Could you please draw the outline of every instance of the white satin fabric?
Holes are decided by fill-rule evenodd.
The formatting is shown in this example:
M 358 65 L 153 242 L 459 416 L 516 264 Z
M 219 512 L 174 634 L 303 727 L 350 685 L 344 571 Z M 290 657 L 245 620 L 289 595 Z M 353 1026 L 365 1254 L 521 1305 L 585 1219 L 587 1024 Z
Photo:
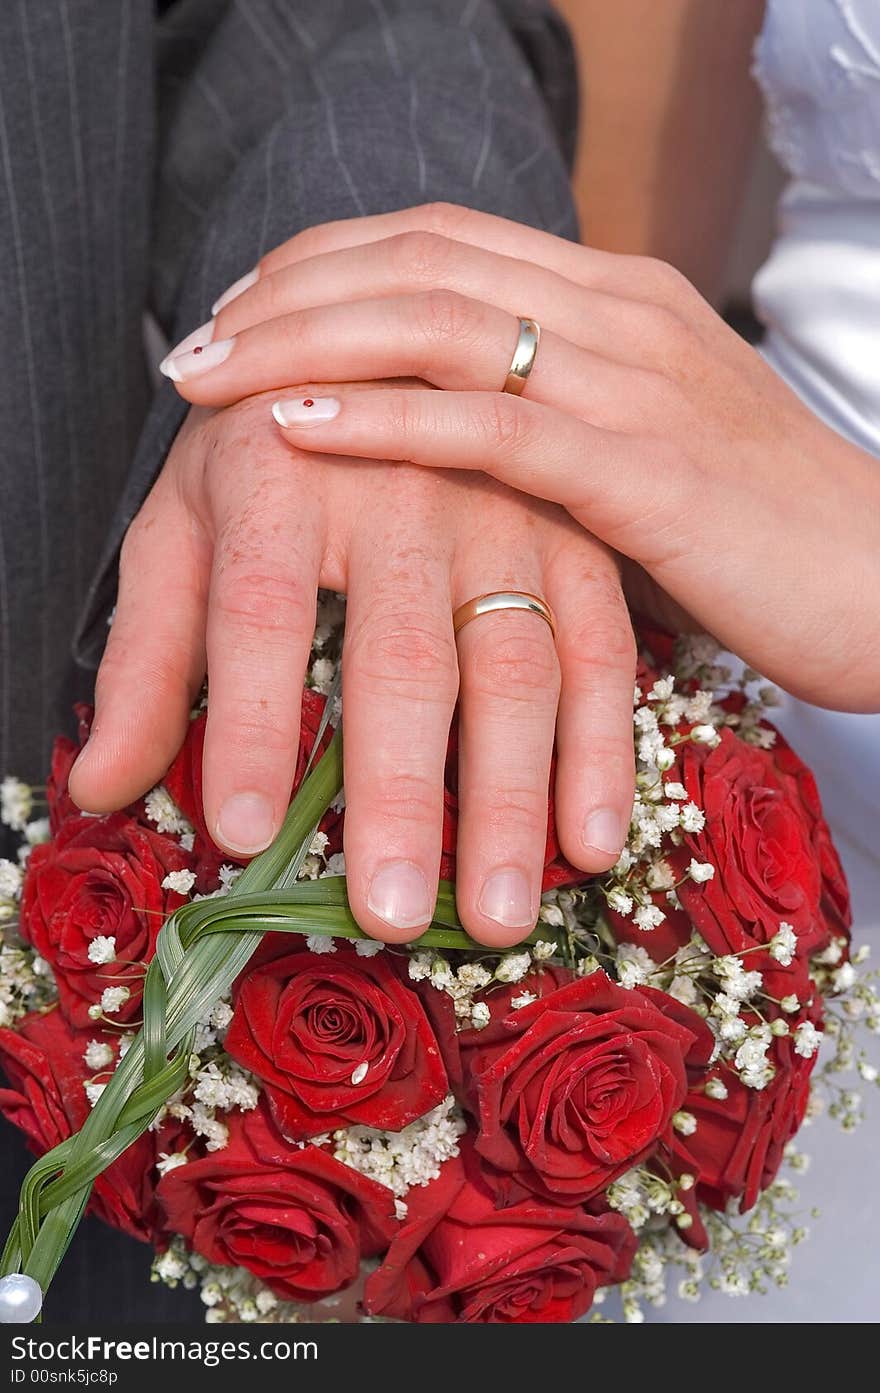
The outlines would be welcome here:
M 880 0 L 768 0 L 764 27 L 756 47 L 755 72 L 764 92 L 773 151 L 793 176 L 780 203 L 777 240 L 753 287 L 755 310 L 768 329 L 762 350 L 767 360 L 820 417 L 863 448 L 880 457 Z M 832 714 L 789 701 L 779 722 L 800 753 L 814 767 L 851 881 L 858 930 L 880 930 L 880 717 Z
M 767 330 L 761 352 L 812 409 L 836 430 L 880 458 L 880 0 L 768 0 L 764 26 L 755 49 L 755 72 L 765 96 L 771 145 L 792 179 L 780 202 L 777 241 L 754 283 L 754 304 Z M 670 1323 L 739 1322 L 768 1323 L 871 1322 L 880 1314 L 880 1191 L 876 1183 L 876 1159 L 880 1146 L 880 1101 L 875 1090 L 851 1074 L 840 1081 L 866 1095 L 869 1119 L 855 1136 L 843 1136 L 832 1121 L 823 1119 L 803 1135 L 800 1145 L 813 1156 L 809 1174 L 796 1179 L 805 1210 L 818 1205 L 823 1216 L 811 1224 L 812 1237 L 793 1257 L 790 1288 L 741 1300 L 713 1294 L 691 1307 L 674 1298 L 648 1319 Z M 787 697 L 777 723 L 817 775 L 826 812 L 851 883 L 857 938 L 872 943 L 874 959 L 880 958 L 880 717 L 826 712 Z M 873 597 L 876 622 L 880 622 L 880 597 Z

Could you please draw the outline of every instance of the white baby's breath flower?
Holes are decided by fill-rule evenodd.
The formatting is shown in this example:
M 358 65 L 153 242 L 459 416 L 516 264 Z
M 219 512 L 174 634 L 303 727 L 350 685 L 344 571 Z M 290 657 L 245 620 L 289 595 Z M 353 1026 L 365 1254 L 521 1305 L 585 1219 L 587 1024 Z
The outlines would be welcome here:
M 627 916 L 632 912 L 634 903 L 632 897 L 628 894 L 619 886 L 615 886 L 607 893 L 607 902 L 610 908 L 623 916 Z
M 648 932 L 658 927 L 666 918 L 665 912 L 652 902 L 638 907 L 633 916 L 634 922 L 639 929 Z
M 503 982 L 512 983 L 520 981 L 528 972 L 531 966 L 531 954 L 527 951 L 509 954 L 502 957 L 495 971 L 496 979 Z
M 680 810 L 679 818 L 682 829 L 687 832 L 693 834 L 701 832 L 705 825 L 705 814 L 692 802 L 688 802 Z
M 563 914 L 558 904 L 548 903 L 541 905 L 538 916 L 539 921 L 545 923 L 551 927 L 556 928 L 563 927 L 565 922 Z
M 673 694 L 675 680 L 673 676 L 665 676 L 656 680 L 647 695 L 647 701 L 666 702 Z
M 305 941 L 308 950 L 313 953 L 318 955 L 332 953 L 336 953 L 336 945 L 334 939 L 330 936 L 317 934 L 306 936 Z
M 692 977 L 684 974 L 675 974 L 667 990 L 669 995 L 683 1004 L 689 1006 L 693 1006 L 697 1004 L 700 998 L 699 991 Z
M 30 786 L 13 776 L 6 776 L 0 783 L 0 822 L 17 832 L 24 831 L 32 811 L 32 792 Z
M 675 874 L 667 861 L 663 858 L 659 858 L 650 865 L 646 874 L 646 881 L 649 888 L 655 891 L 667 891 L 674 888 L 676 881 Z
M 408 963 L 408 974 L 411 980 L 416 981 L 424 980 L 430 976 L 432 964 L 431 956 L 423 952 L 417 952 L 410 955 Z
M 667 782 L 664 787 L 667 798 L 673 801 L 686 801 L 688 798 L 688 793 L 684 786 L 679 782 Z
M 810 1021 L 803 1021 L 796 1028 L 794 1032 L 794 1047 L 797 1054 L 805 1058 L 811 1058 L 817 1051 L 821 1043 L 822 1035 Z
M 843 945 L 838 939 L 834 939 L 821 953 L 816 956 L 816 961 L 825 966 L 834 966 L 840 962 L 843 954 Z
M 108 1042 L 93 1039 L 88 1042 L 83 1055 L 86 1066 L 94 1072 L 99 1072 L 107 1068 L 114 1062 L 114 1050 Z
M 617 949 L 616 964 L 620 985 L 628 989 L 634 988 L 645 984 L 656 970 L 656 964 L 645 949 L 638 944 L 619 944 Z
M 187 834 L 194 830 L 182 812 L 176 805 L 164 786 L 160 784 L 148 792 L 145 798 L 145 812 L 148 819 L 156 825 L 158 831 L 175 835 Z
M 471 1010 L 470 1018 L 472 1027 L 480 1031 L 489 1025 L 491 1019 L 490 1008 L 486 1002 L 481 1001 L 474 1004 Z
M 355 942 L 355 950 L 357 955 L 366 958 L 371 958 L 375 956 L 386 948 L 384 942 L 380 940 L 366 939 L 357 939 Z
M 696 1131 L 697 1125 L 697 1120 L 693 1114 L 684 1110 L 680 1110 L 673 1115 L 672 1124 L 675 1130 L 684 1136 L 690 1136 Z
M 720 743 L 720 736 L 715 727 L 709 724 L 700 724 L 693 727 L 691 731 L 691 738 L 695 743 L 714 748 Z
M 740 958 L 734 955 L 728 955 L 715 959 L 715 970 L 722 983 L 726 996 L 737 1001 L 747 1001 L 761 988 L 763 980 L 761 973 L 756 971 L 746 972 Z
M 0 899 L 15 900 L 19 898 L 23 881 L 23 872 L 19 865 L 4 858 L 0 860 Z
M 706 1081 L 705 1088 L 706 1095 L 711 1099 L 722 1101 L 728 1098 L 728 1089 L 723 1080 L 717 1077 L 711 1077 Z
M 706 883 L 714 878 L 715 872 L 715 867 L 709 863 L 701 863 L 692 857 L 688 869 L 688 874 L 691 880 L 698 884 Z
M 83 1084 L 90 1106 L 94 1108 L 107 1086 L 107 1083 L 97 1083 L 88 1081 Z
M 531 948 L 533 956 L 536 961 L 542 961 L 551 958 L 558 950 L 557 943 L 543 940 L 538 940 Z
M 777 932 L 770 941 L 769 948 L 769 954 L 785 968 L 790 965 L 796 952 L 797 942 L 796 934 L 792 926 L 786 922 L 782 921 Z
M 116 1014 L 129 999 L 131 994 L 129 988 L 125 986 L 112 986 L 103 990 L 100 1002 L 100 1011 L 106 1015 Z
M 233 865 L 225 863 L 220 866 L 218 874 L 221 887 L 224 893 L 228 893 L 234 884 L 243 872 L 243 867 Z
M 88 958 L 92 963 L 100 965 L 112 963 L 116 958 L 116 937 L 111 935 L 99 935 L 90 941 L 88 949 Z
M 161 1177 L 173 1170 L 183 1165 L 187 1164 L 188 1158 L 185 1152 L 175 1152 L 173 1153 L 159 1152 L 159 1158 L 156 1163 L 156 1169 Z
M 523 1009 L 539 998 L 533 992 L 524 991 L 511 998 L 510 1004 L 512 1009 L 516 1010 Z
M 169 872 L 162 881 L 162 888 L 183 895 L 188 895 L 197 880 L 195 875 L 191 870 L 183 869 Z
M 50 822 L 48 817 L 43 817 L 28 822 L 24 829 L 24 834 L 29 849 L 39 845 L 44 844 L 50 840 L 51 834 Z
M 842 992 L 849 990 L 856 984 L 857 976 L 854 966 L 849 962 L 845 962 L 832 973 L 832 981 L 835 991 Z
M 798 1011 L 800 1004 L 797 996 L 793 994 L 789 994 L 780 999 L 780 1006 L 783 1011 L 787 1013 L 792 1014 Z

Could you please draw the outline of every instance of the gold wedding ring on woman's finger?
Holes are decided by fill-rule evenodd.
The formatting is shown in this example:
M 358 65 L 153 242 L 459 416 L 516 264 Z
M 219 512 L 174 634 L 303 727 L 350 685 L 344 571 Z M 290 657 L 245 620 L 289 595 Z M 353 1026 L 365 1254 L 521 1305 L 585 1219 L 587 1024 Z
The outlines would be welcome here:
M 514 610 L 525 611 L 537 615 L 547 623 L 555 640 L 556 632 L 556 623 L 554 614 L 549 604 L 540 597 L 528 592 L 511 592 L 505 591 L 487 593 L 471 599 L 459 606 L 453 613 L 453 626 L 456 636 L 465 625 L 483 615 L 499 611 Z
M 534 319 L 523 318 L 519 319 L 519 334 L 512 361 L 502 391 L 518 396 L 523 393 L 526 383 L 534 365 L 540 341 L 541 333 L 540 325 Z

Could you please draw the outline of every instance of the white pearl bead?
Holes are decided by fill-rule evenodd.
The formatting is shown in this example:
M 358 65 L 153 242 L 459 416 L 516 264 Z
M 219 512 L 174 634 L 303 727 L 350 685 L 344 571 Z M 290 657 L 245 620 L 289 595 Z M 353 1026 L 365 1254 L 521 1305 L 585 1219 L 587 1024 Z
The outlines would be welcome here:
M 30 1323 L 34 1321 L 41 1311 L 43 1300 L 43 1294 L 37 1282 L 26 1274 L 11 1274 L 0 1278 L 0 1324 Z

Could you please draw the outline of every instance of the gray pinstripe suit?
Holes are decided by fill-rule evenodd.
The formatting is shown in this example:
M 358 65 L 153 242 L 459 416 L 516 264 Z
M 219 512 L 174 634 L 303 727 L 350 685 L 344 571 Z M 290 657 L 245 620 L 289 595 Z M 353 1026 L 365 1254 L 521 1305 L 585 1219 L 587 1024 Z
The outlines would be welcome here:
M 3 0 L 0 9 L 0 767 L 41 778 L 49 736 L 66 723 L 70 700 L 87 694 L 103 641 L 119 542 L 179 427 L 185 407 L 167 384 L 153 398 L 142 343 L 142 311 L 149 305 L 173 340 L 205 320 L 214 297 L 270 247 L 307 225 L 441 198 L 470 204 L 571 236 L 576 230 L 567 184 L 567 143 L 575 128 L 573 68 L 565 31 L 544 0 L 177 0 L 157 25 L 153 0 Z

